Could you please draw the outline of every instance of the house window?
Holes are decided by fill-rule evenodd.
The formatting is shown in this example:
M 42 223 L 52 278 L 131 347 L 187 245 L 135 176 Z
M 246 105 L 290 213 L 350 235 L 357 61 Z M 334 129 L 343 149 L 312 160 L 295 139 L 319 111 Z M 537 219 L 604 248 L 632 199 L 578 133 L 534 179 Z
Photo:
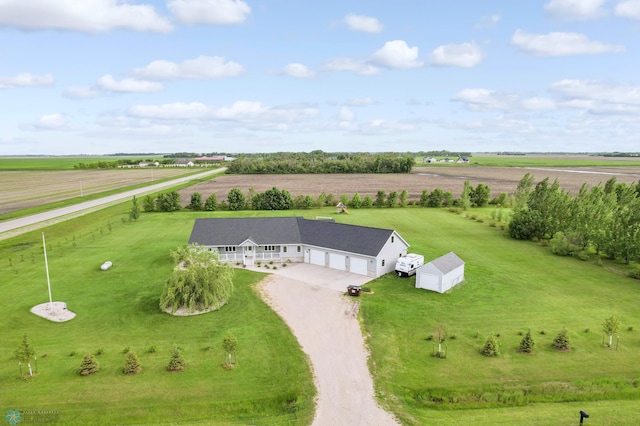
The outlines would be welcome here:
M 276 246 L 270 245 L 266 246 L 264 246 L 264 251 L 276 251 Z
M 225 252 L 234 252 L 236 251 L 236 247 L 234 246 L 228 246 L 226 247 L 225 248 Z
M 285 245 L 283 248 L 283 252 L 287 253 L 285 252 L 287 252 L 287 248 Z
M 391 239 L 391 243 L 394 243 L 394 236 L 392 236 Z
M 300 253 L 301 251 L 301 246 L 297 246 L 297 252 Z
M 383 259 L 382 262 L 382 267 L 386 266 L 385 265 L 385 259 Z

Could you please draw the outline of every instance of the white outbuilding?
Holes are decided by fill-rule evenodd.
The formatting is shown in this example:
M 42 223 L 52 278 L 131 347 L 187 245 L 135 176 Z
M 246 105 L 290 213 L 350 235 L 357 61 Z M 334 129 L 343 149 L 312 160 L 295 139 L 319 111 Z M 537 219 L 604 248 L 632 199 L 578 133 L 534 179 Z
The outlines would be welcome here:
M 419 268 L 416 273 L 416 288 L 420 288 L 435 291 L 441 293 L 445 292 L 464 280 L 464 267 L 465 263 L 455 253 L 451 252 L 430 262 Z

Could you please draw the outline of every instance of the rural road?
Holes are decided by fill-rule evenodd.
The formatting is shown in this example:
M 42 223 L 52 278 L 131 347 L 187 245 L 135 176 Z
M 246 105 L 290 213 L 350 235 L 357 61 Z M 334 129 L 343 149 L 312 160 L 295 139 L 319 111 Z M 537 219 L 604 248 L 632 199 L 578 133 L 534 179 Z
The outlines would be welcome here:
M 91 212 L 125 200 L 130 199 L 134 196 L 138 196 L 151 193 L 183 183 L 193 180 L 203 178 L 227 169 L 223 167 L 201 173 L 195 174 L 152 185 L 89 201 L 70 206 L 41 213 L 0 223 L 0 240 L 10 238 L 20 234 L 40 228 Z

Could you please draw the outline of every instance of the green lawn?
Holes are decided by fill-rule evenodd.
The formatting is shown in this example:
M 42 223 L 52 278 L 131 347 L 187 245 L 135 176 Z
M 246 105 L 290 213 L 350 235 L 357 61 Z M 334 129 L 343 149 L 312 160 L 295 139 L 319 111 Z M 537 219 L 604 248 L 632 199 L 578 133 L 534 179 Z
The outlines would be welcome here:
M 194 317 L 174 317 L 158 311 L 159 296 L 173 265 L 168 251 L 187 242 L 195 215 L 190 213 L 174 214 L 145 214 L 139 222 L 127 225 L 119 219 L 124 216 L 121 205 L 46 229 L 53 299 L 66 302 L 77 317 L 68 323 L 51 323 L 30 313 L 31 306 L 48 300 L 40 233 L 32 233 L 0 243 L 2 310 L 0 339 L 3 343 L 0 352 L 1 410 L 58 410 L 61 424 L 145 424 L 149 423 L 215 421 L 221 424 L 309 424 L 312 417 L 315 391 L 306 359 L 286 325 L 257 295 L 253 288 L 263 275 L 242 270 L 236 272 L 234 297 L 220 311 Z M 12 356 L 24 333 L 28 335 L 38 357 L 38 376 L 26 381 L 19 378 L 19 364 Z M 238 367 L 229 371 L 222 368 L 224 357 L 221 340 L 230 330 L 239 338 Z M 101 350 L 105 353 L 97 357 L 102 369 L 96 376 L 80 377 L 76 373 L 83 355 Z M 138 353 L 143 369 L 141 375 L 130 377 L 121 374 L 126 346 Z M 170 373 L 165 370 L 174 343 L 181 347 L 188 366 L 184 373 Z M 109 259 L 115 264 L 109 271 L 100 271 L 100 264 Z M 151 345 L 158 350 L 148 354 Z
M 466 283 L 443 295 L 414 288 L 414 279 L 398 279 L 392 274 L 369 283 L 373 293 L 361 296 L 361 321 L 372 353 L 370 362 L 379 398 L 405 424 L 576 424 L 580 408 L 592 414 L 587 424 L 634 424 L 640 416 L 640 304 L 640 283 L 591 263 L 551 255 L 548 248 L 505 238 L 498 229 L 444 210 L 416 208 L 353 209 L 350 215 L 333 215 L 333 209 L 274 212 L 191 212 L 143 214 L 137 223 L 124 223 L 128 202 L 46 229 L 54 300 L 64 300 L 79 317 L 68 323 L 54 325 L 27 312 L 31 306 L 48 300 L 39 231 L 0 242 L 0 264 L 3 317 L 0 321 L 0 396 L 0 409 L 59 410 L 63 424 L 210 423 L 212 418 L 219 424 L 309 424 L 313 415 L 313 385 L 306 359 L 285 324 L 258 298 L 252 288 L 262 275 L 238 270 L 234 298 L 218 312 L 187 318 L 175 318 L 157 311 L 159 295 L 172 266 L 169 250 L 187 241 L 195 217 L 330 215 L 341 222 L 395 229 L 412 245 L 410 251 L 424 254 L 427 261 L 453 250 L 466 262 Z M 28 334 L 38 356 L 39 376 L 23 382 L 12 354 L 24 334 Z M 231 329 L 239 339 L 239 367 L 230 371 L 223 370 L 222 338 Z M 617 351 L 602 347 L 602 324 L 613 312 L 621 318 L 620 345 Z M 84 379 L 75 374 L 84 353 L 99 351 L 102 372 Z M 425 339 L 443 324 L 449 336 L 447 360 L 432 357 L 432 342 Z M 188 367 L 185 373 L 171 374 L 164 371 L 174 342 L 183 348 Z M 121 374 L 126 346 L 138 353 L 144 370 L 139 376 L 126 377 Z M 502 356 L 489 360 L 478 353 L 490 333 L 500 334 Z M 556 352 L 549 345 L 563 326 L 568 328 L 574 349 L 567 353 Z M 532 331 L 537 343 L 535 355 L 518 354 L 519 332 Z M 98 268 L 106 259 L 114 262 L 112 270 L 102 272 Z M 146 352 L 154 344 L 157 353 Z
M 424 254 L 427 261 L 453 250 L 466 262 L 466 282 L 449 293 L 439 294 L 414 288 L 414 278 L 402 279 L 389 275 L 369 284 L 375 294 L 362 297 L 363 327 L 368 335 L 377 390 L 396 414 L 407 424 L 434 423 L 438 417 L 444 424 L 457 422 L 456 413 L 467 416 L 469 408 L 508 407 L 544 402 L 640 399 L 638 358 L 640 353 L 640 285 L 638 281 L 609 272 L 604 268 L 575 259 L 553 256 L 548 249 L 535 244 L 506 239 L 499 230 L 446 211 L 416 208 L 388 210 L 358 210 L 342 220 L 365 225 L 382 226 L 395 229 L 411 244 L 411 251 Z M 614 312 L 621 320 L 619 351 L 602 347 L 602 322 Z M 448 332 L 448 356 L 445 360 L 432 357 L 433 342 L 425 339 L 435 333 L 439 324 Z M 481 356 L 478 352 L 489 334 L 500 334 L 502 356 L 492 359 Z M 570 353 L 558 352 L 550 346 L 554 337 L 563 327 L 567 327 L 574 347 Z M 516 351 L 522 336 L 530 328 L 537 343 L 536 354 L 525 355 Z M 637 409 L 624 412 L 621 418 L 629 421 L 640 414 Z M 508 411 L 495 409 L 494 414 L 512 420 Z M 484 422 L 491 424 L 490 413 Z

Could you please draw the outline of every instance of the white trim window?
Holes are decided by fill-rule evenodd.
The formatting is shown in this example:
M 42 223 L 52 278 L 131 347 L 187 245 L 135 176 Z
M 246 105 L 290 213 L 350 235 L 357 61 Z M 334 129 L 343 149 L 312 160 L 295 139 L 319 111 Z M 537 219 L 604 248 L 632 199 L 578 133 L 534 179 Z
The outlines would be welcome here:
M 236 247 L 234 246 L 226 246 L 225 248 L 225 252 L 236 252 Z
M 268 246 L 264 246 L 264 251 L 277 251 L 277 246 L 271 245 L 266 245 Z

